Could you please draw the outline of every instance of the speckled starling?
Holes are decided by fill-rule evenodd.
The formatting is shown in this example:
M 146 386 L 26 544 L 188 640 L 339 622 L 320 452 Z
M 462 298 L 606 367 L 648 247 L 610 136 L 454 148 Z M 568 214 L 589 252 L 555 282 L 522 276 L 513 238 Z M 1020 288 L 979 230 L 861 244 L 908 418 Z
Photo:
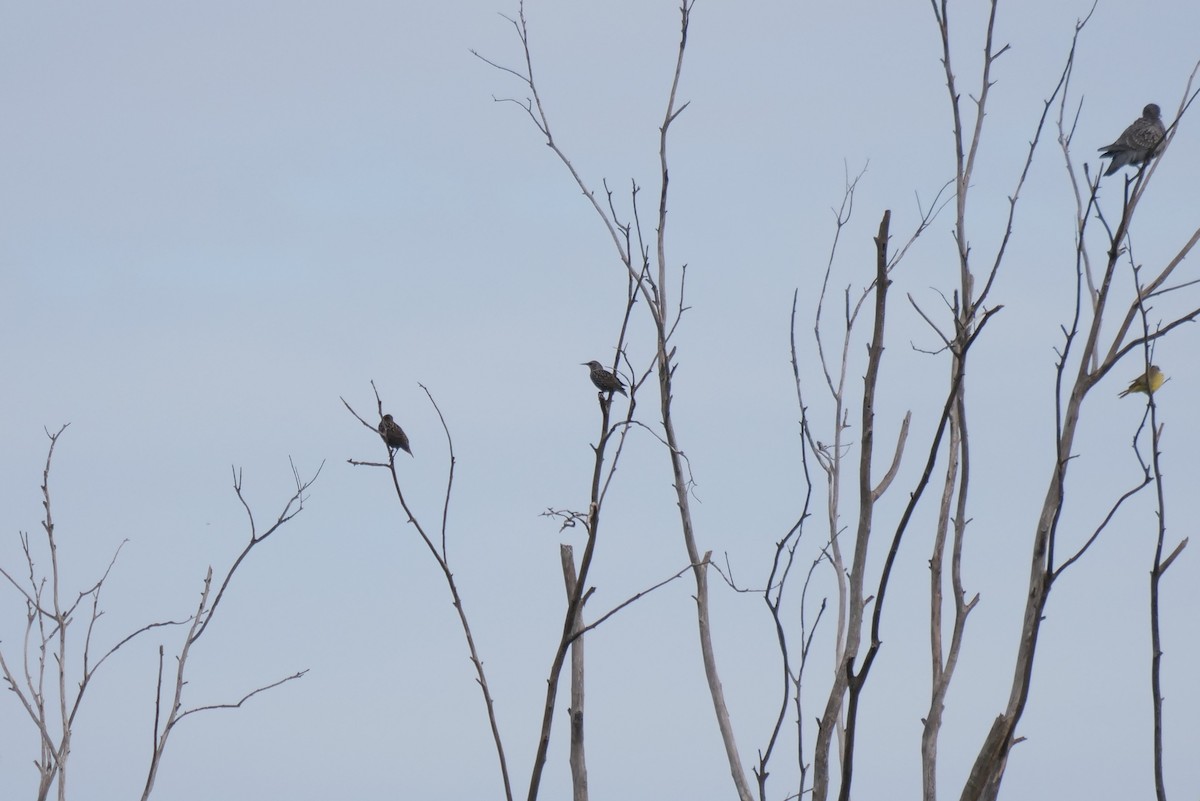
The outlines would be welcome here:
M 1165 129 L 1160 116 L 1160 107 L 1152 103 L 1145 106 L 1142 116 L 1128 127 L 1114 143 L 1101 148 L 1102 158 L 1111 157 L 1112 161 L 1104 175 L 1109 177 L 1125 165 L 1138 165 L 1148 160 L 1156 155 L 1165 135 Z
M 593 360 L 582 364 L 590 368 L 590 377 L 593 384 L 601 391 L 610 393 L 615 392 L 627 396 L 624 386 L 617 376 L 607 370 L 597 361 Z
M 394 420 L 391 414 L 385 414 L 377 429 L 389 448 L 398 448 L 412 455 L 408 438 L 404 431 Z
M 1165 381 L 1165 377 L 1159 367 L 1155 365 L 1150 365 L 1147 371 L 1132 381 L 1126 390 L 1120 393 L 1118 397 L 1124 397 L 1132 393 L 1150 394 L 1158 390 Z

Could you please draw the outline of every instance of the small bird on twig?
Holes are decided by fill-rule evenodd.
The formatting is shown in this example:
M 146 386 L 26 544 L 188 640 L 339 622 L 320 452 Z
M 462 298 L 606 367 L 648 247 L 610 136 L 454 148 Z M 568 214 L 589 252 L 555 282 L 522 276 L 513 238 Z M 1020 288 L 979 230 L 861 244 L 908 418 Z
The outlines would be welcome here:
M 624 386 L 618 377 L 606 370 L 598 361 L 593 360 L 582 364 L 590 368 L 590 377 L 593 384 L 603 392 L 615 392 L 627 396 Z
M 1139 376 L 1130 383 L 1127 389 L 1119 393 L 1119 397 L 1124 397 L 1132 393 L 1152 394 L 1158 390 L 1165 381 L 1165 377 L 1159 367 L 1151 364 L 1148 369 L 1143 375 Z
M 394 420 L 392 414 L 385 414 L 382 419 L 378 427 L 379 432 L 389 448 L 398 448 L 412 455 L 409 443 L 409 439 L 403 430 Z
M 1152 102 L 1144 107 L 1142 117 L 1130 124 L 1115 142 L 1099 149 L 1102 154 L 1101 158 L 1111 157 L 1112 161 L 1104 174 L 1108 177 L 1126 165 L 1138 165 L 1156 156 L 1165 135 L 1165 129 L 1160 116 L 1160 107 Z

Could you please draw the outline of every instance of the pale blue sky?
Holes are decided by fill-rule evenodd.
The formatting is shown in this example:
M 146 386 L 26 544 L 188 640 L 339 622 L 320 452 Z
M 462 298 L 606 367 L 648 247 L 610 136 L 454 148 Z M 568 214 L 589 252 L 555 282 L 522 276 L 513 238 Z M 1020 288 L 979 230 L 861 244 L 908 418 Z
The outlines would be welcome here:
M 482 705 L 444 584 L 398 508 L 382 471 L 347 466 L 346 458 L 379 459 L 381 448 L 340 406 L 339 395 L 369 414 L 372 378 L 413 442 L 400 470 L 414 509 L 431 523 L 441 508 L 447 458 L 439 422 L 416 382 L 433 391 L 452 429 L 459 463 L 450 532 L 452 561 L 490 678 L 517 792 L 524 796 L 546 675 L 563 606 L 556 527 L 541 510 L 585 507 L 597 404 L 581 361 L 610 358 L 626 284 L 606 232 L 518 107 L 491 98 L 525 95 L 515 82 L 469 55 L 470 48 L 515 67 L 519 46 L 496 0 L 420 4 L 354 1 L 334 4 L 269 2 L 54 4 L 0 2 L 0 564 L 20 567 L 18 531 L 39 532 L 43 430 L 68 422 L 51 479 L 65 576 L 74 588 L 90 582 L 125 537 L 96 638 L 106 644 L 148 621 L 187 615 L 208 564 L 222 571 L 247 536 L 229 472 L 237 464 L 259 521 L 273 518 L 290 492 L 289 455 L 304 474 L 327 462 L 304 513 L 250 559 L 193 661 L 187 704 L 216 703 L 305 667 L 311 673 L 234 711 L 192 718 L 178 729 L 159 776 L 157 799 L 501 798 Z M 696 5 L 681 93 L 692 104 L 673 128 L 670 261 L 689 264 L 689 310 L 679 334 L 677 423 L 698 482 L 698 542 L 729 558 L 742 581 L 759 584 L 801 501 L 797 412 L 786 350 L 791 291 L 801 288 L 803 354 L 816 377 L 809 325 L 844 175 L 868 162 L 834 286 L 865 284 L 880 212 L 891 207 L 897 239 L 953 172 L 950 112 L 928 3 L 700 2 Z M 1007 697 L 1033 528 L 1050 468 L 1054 349 L 1071 312 L 1073 202 L 1051 131 L 1025 188 L 1009 259 L 991 299 L 1006 306 L 978 346 L 972 373 L 976 469 L 965 583 L 984 597 L 972 618 L 943 738 L 943 792 L 955 797 L 985 731 Z M 1145 797 L 1151 784 L 1146 590 L 1153 520 L 1149 494 L 1136 500 L 1050 601 L 1031 702 L 1004 786 L 1011 797 Z M 678 581 L 607 624 L 588 639 L 590 779 L 594 797 L 725 798 L 733 796 L 697 654 L 691 587 Z M 677 43 L 675 2 L 532 3 L 527 6 L 537 75 L 558 141 L 591 185 L 655 189 L 657 134 Z M 1074 154 L 1089 161 L 1153 100 L 1171 119 L 1199 51 L 1200 7 L 1186 0 L 1134 4 L 1106 1 L 1083 36 L 1072 91 L 1084 100 Z M 920 720 L 928 691 L 927 574 L 930 498 L 901 558 L 879 660 L 866 693 L 856 798 L 917 797 Z M 992 253 L 1029 137 L 1087 2 L 1004 2 L 995 36 L 1013 48 L 999 60 L 973 202 L 976 255 Z M 914 408 L 913 446 L 880 516 L 891 522 L 919 471 L 947 368 L 907 346 L 934 344 L 903 293 L 934 312 L 956 273 L 947 213 L 912 250 L 898 273 L 879 421 L 884 442 Z M 589 612 L 598 613 L 685 565 L 664 452 L 646 435 L 634 436 L 608 502 Z M 145 779 L 157 645 L 178 646 L 170 632 L 126 648 L 99 675 L 80 718 L 72 758 L 75 799 L 135 798 Z M 777 655 L 762 601 L 713 587 L 718 654 L 742 750 L 752 760 L 776 711 Z M 1138 476 L 1128 447 L 1143 405 L 1114 395 L 1138 369 L 1134 363 L 1099 387 L 1085 414 L 1063 537 L 1086 537 L 1111 498 Z M 1199 783 L 1195 546 L 1167 575 L 1165 604 L 1168 783 L 1177 793 Z M 1171 381 L 1160 395 L 1172 540 L 1196 517 L 1195 331 L 1187 326 L 1158 350 Z M 1193 117 L 1183 125 L 1144 202 L 1134 244 L 1147 267 L 1169 258 L 1194 230 L 1200 143 Z M 31 796 L 37 741 L 14 698 L 0 694 L 0 798 Z M 977 91 L 979 12 L 957 3 L 955 56 L 963 93 Z M 564 710 L 558 718 L 544 798 L 568 793 Z M 21 640 L 23 604 L 0 586 L 0 644 L 10 656 Z M 811 667 L 814 717 L 830 659 L 823 642 Z M 629 355 L 641 366 L 652 352 L 641 320 Z M 1179 292 L 1159 304 L 1163 319 L 1198 304 Z M 814 424 L 829 427 L 827 402 L 812 392 Z M 1102 202 L 1115 215 L 1121 182 L 1110 180 Z M 789 786 L 789 767 L 779 761 L 777 793 Z

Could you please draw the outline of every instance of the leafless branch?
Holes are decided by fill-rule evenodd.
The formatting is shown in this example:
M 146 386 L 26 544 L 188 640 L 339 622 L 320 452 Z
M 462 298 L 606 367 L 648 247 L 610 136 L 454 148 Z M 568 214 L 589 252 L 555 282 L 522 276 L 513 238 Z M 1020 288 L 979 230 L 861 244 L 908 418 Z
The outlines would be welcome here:
M 442 573 L 457 613 L 485 705 L 498 760 L 507 801 L 513 798 L 509 773 L 498 722 L 495 715 L 494 701 L 490 691 L 482 661 L 478 654 L 473 635 L 457 585 L 449 565 L 445 531 L 449 505 L 449 498 L 453 483 L 454 456 L 450 432 L 442 413 L 431 393 L 425 386 L 420 384 L 442 421 L 447 438 L 451 462 L 442 515 L 442 546 L 440 550 L 410 507 L 404 494 L 395 465 L 395 452 L 389 447 L 389 460 L 386 465 L 349 459 L 349 463 L 356 465 L 387 467 L 396 497 L 407 517 L 407 522 L 412 525 Z M 351 414 L 373 433 L 376 439 L 380 441 L 376 429 L 365 421 L 343 398 L 343 403 Z M 382 402 L 376 389 L 377 408 L 382 418 Z
M 519 104 L 524 109 L 547 144 L 570 173 L 574 182 L 591 204 L 611 237 L 623 264 L 644 293 L 651 311 L 655 313 L 656 307 L 649 293 L 649 287 L 641 281 L 629 251 L 624 247 L 620 229 L 615 219 L 608 214 L 597 198 L 595 192 L 589 187 L 553 136 L 550 125 L 534 75 L 528 28 L 524 8 L 524 1 L 520 0 L 517 20 L 505 17 L 513 26 L 522 47 L 525 64 L 525 73 L 504 67 L 481 56 L 476 51 L 470 51 L 486 63 L 518 78 L 528 89 L 532 96 L 530 101 Z
M 676 580 L 696 566 L 687 565 L 669 577 L 658 582 L 643 590 L 639 591 L 596 619 L 591 623 L 581 627 L 572 637 L 573 640 L 596 628 L 624 609 L 642 598 Z M 711 556 L 711 552 L 707 552 L 704 557 L 707 561 Z
M 245 702 L 255 695 L 274 688 L 293 680 L 300 678 L 310 671 L 306 669 L 276 681 L 259 687 L 245 694 L 236 702 L 212 704 L 191 708 L 180 713 L 176 719 L 177 723 L 186 717 L 194 713 L 212 710 L 240 708 Z
M 250 535 L 249 540 L 226 573 L 212 604 L 204 613 L 195 631 L 193 637 L 198 639 L 205 631 L 233 578 L 238 568 L 254 547 L 264 541 L 303 510 L 306 493 L 319 476 L 324 464 L 319 465 L 312 477 L 306 480 L 301 479 L 295 464 L 289 459 L 294 479 L 296 490 L 286 503 L 273 524 L 261 535 L 257 533 L 253 513 L 242 491 L 242 472 L 236 468 L 232 468 L 234 490 L 247 515 Z

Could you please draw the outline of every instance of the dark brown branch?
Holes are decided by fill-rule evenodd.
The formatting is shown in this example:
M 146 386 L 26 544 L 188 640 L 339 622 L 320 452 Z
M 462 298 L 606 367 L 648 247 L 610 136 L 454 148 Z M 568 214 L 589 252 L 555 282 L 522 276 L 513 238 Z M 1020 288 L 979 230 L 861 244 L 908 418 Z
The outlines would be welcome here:
M 862 612 L 866 601 L 862 594 L 869 536 L 872 529 L 874 507 L 878 496 L 874 495 L 871 471 L 875 437 L 874 413 L 879 371 L 883 357 L 887 298 L 891 280 L 887 275 L 889 234 L 891 211 L 885 209 L 875 239 L 876 261 L 874 325 L 869 345 L 862 404 L 858 486 L 859 494 L 859 521 L 855 541 L 856 545 L 851 571 L 851 617 L 846 650 L 840 670 L 845 672 L 848 694 L 839 801 L 848 801 L 852 782 L 858 705 L 862 681 L 854 675 L 853 664 L 861 637 Z
M 389 461 L 387 465 L 349 460 L 352 465 L 383 466 L 388 469 L 396 497 L 407 517 L 407 522 L 413 526 L 442 573 L 452 599 L 469 652 L 469 657 L 476 672 L 476 679 L 483 697 L 496 750 L 507 801 L 512 801 L 511 781 L 494 706 L 482 661 L 478 654 L 473 635 L 457 585 L 448 563 L 445 546 L 440 550 L 409 506 L 401 486 L 395 466 L 395 452 L 389 447 Z M 342 398 L 347 410 L 378 438 L 377 430 L 369 424 Z M 443 528 L 447 513 L 453 478 L 447 482 L 447 496 L 443 506 Z M 438 406 L 428 389 L 421 385 L 445 426 L 445 421 Z M 376 390 L 377 407 L 382 417 L 382 402 Z M 453 450 L 451 446 L 451 477 L 453 472 Z M 450 442 L 449 428 L 445 427 L 447 438 Z
M 250 539 L 226 573 L 219 590 L 210 607 L 199 622 L 193 636 L 196 640 L 204 633 L 238 568 L 256 545 L 264 541 L 303 510 L 303 506 L 307 491 L 318 478 L 324 465 L 323 461 L 312 477 L 302 481 L 294 463 L 289 459 L 293 474 L 296 490 L 287 502 L 274 523 L 262 535 L 257 535 L 253 513 L 242 492 L 242 475 L 240 470 L 233 468 L 233 485 L 235 492 L 247 515 L 250 531 Z
M 254 696 L 265 691 L 272 689 L 290 681 L 301 678 L 309 671 L 306 669 L 269 684 L 259 687 L 247 693 L 236 702 L 212 704 L 191 708 L 179 714 L 175 722 L 178 723 L 191 714 L 208 710 L 240 708 L 244 703 Z
M 450 502 L 454 480 L 454 474 L 456 463 L 451 432 L 443 414 L 428 388 L 423 384 L 417 383 L 426 394 L 442 425 L 447 442 L 449 463 L 446 489 L 444 494 L 443 509 L 441 523 L 441 545 L 443 557 L 448 559 L 447 550 L 447 525 Z
M 643 590 L 639 591 L 596 619 L 591 623 L 578 629 L 571 639 L 573 640 L 596 628 L 627 607 L 649 594 L 661 588 L 683 576 L 689 570 L 694 569 L 695 565 L 688 565 L 669 577 L 658 582 Z M 705 557 L 706 563 L 711 556 L 711 552 L 706 552 Z

